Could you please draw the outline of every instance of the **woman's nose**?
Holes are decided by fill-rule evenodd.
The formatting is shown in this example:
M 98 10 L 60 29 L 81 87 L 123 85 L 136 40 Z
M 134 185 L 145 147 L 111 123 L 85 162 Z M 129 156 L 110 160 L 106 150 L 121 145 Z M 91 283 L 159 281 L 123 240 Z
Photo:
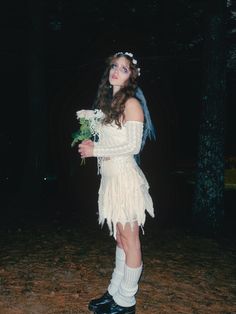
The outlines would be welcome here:
M 119 67 L 115 68 L 115 73 L 118 73 L 119 72 L 119 68 L 117 68 Z

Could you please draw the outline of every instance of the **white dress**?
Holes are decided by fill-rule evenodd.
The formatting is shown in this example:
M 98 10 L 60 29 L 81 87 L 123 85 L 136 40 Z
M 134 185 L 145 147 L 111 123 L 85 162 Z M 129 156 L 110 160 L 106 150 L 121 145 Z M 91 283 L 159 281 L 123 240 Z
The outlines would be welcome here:
M 116 225 L 119 221 L 123 226 L 127 223 L 132 223 L 136 222 L 143 228 L 146 216 L 145 209 L 154 218 L 154 212 L 152 199 L 148 191 L 149 189 L 149 185 L 142 171 L 137 164 L 133 154 L 125 154 L 125 155 L 109 157 L 98 157 L 100 166 L 101 182 L 99 190 L 98 206 L 99 212 L 99 222 L 102 226 L 106 220 L 111 234 L 116 238 Z M 99 132 L 99 145 L 106 147 L 118 147 L 127 141 L 127 135 L 126 126 L 124 125 L 120 128 L 113 123 L 110 125 L 100 125 Z
M 101 177 L 98 200 L 99 218 L 99 222 L 102 226 L 106 220 L 111 234 L 116 238 L 116 226 L 119 221 L 123 226 L 127 223 L 133 224 L 135 221 L 143 229 L 146 217 L 146 211 L 154 218 L 154 211 L 152 199 L 149 193 L 149 185 L 142 171 L 136 163 L 133 150 L 124 149 L 126 143 L 129 136 L 129 127 L 133 128 L 131 132 L 140 134 L 131 134 L 141 141 L 142 135 L 143 123 L 136 121 L 129 121 L 129 126 L 126 122 L 120 129 L 114 122 L 111 124 L 103 124 L 99 121 L 102 116 L 101 111 L 97 111 L 83 110 L 76 113 L 78 118 L 85 117 L 91 121 L 93 132 L 97 134 L 99 138 L 98 143 L 95 143 L 94 151 L 96 157 L 96 152 L 100 152 L 100 157 L 98 157 L 98 166 Z M 140 146 L 138 146 L 136 153 L 140 150 Z M 104 148 L 99 150 L 99 147 Z

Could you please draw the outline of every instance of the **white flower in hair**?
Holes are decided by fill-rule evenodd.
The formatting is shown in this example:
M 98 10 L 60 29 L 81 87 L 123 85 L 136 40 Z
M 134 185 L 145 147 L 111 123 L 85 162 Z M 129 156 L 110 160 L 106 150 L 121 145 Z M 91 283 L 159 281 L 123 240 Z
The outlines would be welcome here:
M 124 55 L 127 55 L 131 57 L 132 58 L 133 58 L 133 54 L 128 52 L 125 52 Z
M 136 59 L 132 59 L 132 62 L 135 66 L 137 64 L 137 60 Z
M 139 77 L 141 74 L 141 69 L 139 68 L 137 68 L 138 74 Z
M 120 55 L 118 54 L 123 54 L 123 52 L 118 52 L 114 54 L 116 55 L 114 56 Z

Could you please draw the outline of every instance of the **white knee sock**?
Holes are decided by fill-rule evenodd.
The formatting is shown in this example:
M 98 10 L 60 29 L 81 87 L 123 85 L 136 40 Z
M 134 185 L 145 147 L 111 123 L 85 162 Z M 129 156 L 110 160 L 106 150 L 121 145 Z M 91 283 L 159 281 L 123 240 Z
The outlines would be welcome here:
M 124 271 L 124 275 L 118 290 L 114 295 L 113 298 L 117 304 L 121 306 L 128 307 L 132 306 L 136 303 L 135 296 L 136 293 L 138 289 L 138 282 L 142 272 L 142 263 L 141 266 L 137 268 L 132 268 L 126 265 L 125 264 Z
M 115 266 L 110 283 L 109 287 L 108 285 L 108 290 L 109 294 L 113 296 L 118 290 L 119 287 L 122 279 L 124 275 L 125 258 L 125 254 L 124 250 L 120 248 L 117 245 L 116 250 L 116 255 Z

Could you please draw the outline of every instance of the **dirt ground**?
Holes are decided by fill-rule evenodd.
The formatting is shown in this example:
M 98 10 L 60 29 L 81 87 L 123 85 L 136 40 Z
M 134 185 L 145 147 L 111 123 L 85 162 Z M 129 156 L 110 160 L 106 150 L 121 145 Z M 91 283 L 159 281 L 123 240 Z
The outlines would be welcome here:
M 0 314 L 88 314 L 87 305 L 90 299 L 101 295 L 106 290 L 113 267 L 114 247 L 114 241 L 106 229 L 100 230 L 99 226 L 65 226 L 49 225 L 14 228 L 3 228 L 0 232 L 1 249 L 0 254 Z M 227 237 L 216 240 L 200 237 L 186 232 L 173 230 L 159 230 L 154 227 L 152 231 L 145 229 L 146 236 L 142 236 L 142 244 L 144 260 L 144 271 L 140 283 L 140 287 L 137 297 L 137 314 L 162 314 L 166 313 L 197 314 L 223 314 L 236 313 L 236 241 Z

